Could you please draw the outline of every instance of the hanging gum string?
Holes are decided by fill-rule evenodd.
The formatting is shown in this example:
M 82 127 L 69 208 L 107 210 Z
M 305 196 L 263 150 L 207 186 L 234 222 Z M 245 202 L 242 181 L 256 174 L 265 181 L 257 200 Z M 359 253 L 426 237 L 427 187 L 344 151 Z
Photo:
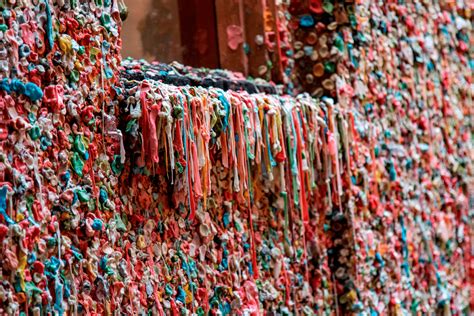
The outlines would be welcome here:
M 309 282 L 309 273 L 307 265 L 308 258 L 307 253 L 306 231 L 308 228 L 309 220 L 309 216 L 307 207 L 307 203 L 305 187 L 305 173 L 303 172 L 302 159 L 302 146 L 303 148 L 302 139 L 300 133 L 299 123 L 296 118 L 296 114 L 297 113 L 293 112 L 293 118 L 296 124 L 297 138 L 297 150 L 299 175 L 300 193 L 302 197 L 301 202 L 299 206 L 301 210 L 302 231 L 303 239 L 303 254 L 305 269 L 305 279 L 308 284 Z
M 188 219 L 193 222 L 195 216 L 196 208 L 194 195 L 194 191 L 192 187 L 193 166 L 194 160 L 191 156 L 193 154 L 190 149 L 190 142 L 192 141 L 192 137 L 187 137 L 188 133 L 192 135 L 193 130 L 191 121 L 189 118 L 189 102 L 188 93 L 186 95 L 188 102 L 182 100 L 185 98 L 180 98 L 181 103 L 180 105 L 183 109 L 184 116 L 182 119 L 182 131 L 183 143 L 186 160 L 186 166 L 185 168 L 186 176 L 187 193 L 189 202 L 190 212 Z
M 247 198 L 248 212 L 250 231 L 251 252 L 253 277 L 254 279 L 258 279 L 259 277 L 259 272 L 258 268 L 256 251 L 255 240 L 255 235 L 253 223 L 253 208 L 254 204 L 253 197 L 254 199 L 253 192 L 253 185 L 251 184 L 248 191 L 247 192 Z M 250 169 L 250 165 L 248 165 L 249 167 Z

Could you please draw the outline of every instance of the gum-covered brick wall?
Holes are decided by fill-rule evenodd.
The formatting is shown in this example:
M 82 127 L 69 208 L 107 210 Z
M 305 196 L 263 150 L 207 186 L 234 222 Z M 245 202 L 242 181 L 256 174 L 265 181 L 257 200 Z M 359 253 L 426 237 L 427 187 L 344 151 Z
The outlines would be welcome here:
M 473 208 L 472 191 L 473 160 L 472 138 L 474 113 L 472 75 L 474 57 L 471 16 L 472 4 L 467 1 L 402 1 L 364 2 L 356 5 L 354 11 L 357 21 L 350 32 L 342 32 L 344 40 L 344 57 L 337 67 L 336 90 L 340 107 L 357 114 L 357 131 L 354 146 L 354 166 L 351 189 L 354 197 L 354 211 L 352 221 L 354 226 L 357 274 L 355 279 L 358 303 L 363 309 L 383 313 L 389 311 L 404 313 L 434 312 L 448 314 L 469 314 L 469 301 L 472 297 L 468 274 L 472 272 L 472 212 Z
M 119 196 L 119 178 L 109 168 L 114 165 L 114 154 L 120 154 L 120 131 L 117 127 L 119 121 L 115 87 L 118 82 L 118 69 L 120 65 L 120 8 L 116 1 L 40 1 L 0 1 L 0 230 L 1 250 L 0 313 L 7 315 L 87 314 L 111 312 L 112 304 L 106 303 L 118 290 L 116 269 L 113 282 L 107 263 L 112 260 L 111 253 L 107 254 L 107 245 L 114 245 L 108 232 L 114 214 L 121 211 L 114 206 Z
M 370 2 L 292 1 L 286 14 L 295 63 L 291 77 L 295 87 L 303 87 L 319 99 L 303 94 L 292 97 L 162 83 L 161 79 L 176 72 L 172 68 L 129 59 L 121 63 L 119 34 L 126 8 L 115 1 L 11 1 L 0 6 L 0 235 L 1 247 L 0 312 L 7 315 L 45 314 L 262 315 L 404 314 L 435 313 L 458 315 L 469 313 L 472 215 L 472 111 L 472 31 L 470 7 L 462 2 Z M 180 82 L 190 83 L 205 72 L 185 68 Z M 225 72 L 213 72 L 209 76 L 226 76 Z
M 293 14 L 296 77 L 301 85 L 315 96 L 331 96 L 337 100 L 337 108 L 350 114 L 349 174 L 351 180 L 344 189 L 349 201 L 343 205 L 343 215 L 352 225 L 348 229 L 354 240 L 355 256 L 350 258 L 356 274 L 350 275 L 337 266 L 348 260 L 340 246 L 328 250 L 329 259 L 336 249 L 337 254 L 332 261 L 339 305 L 346 312 L 366 311 L 377 314 L 433 313 L 458 314 L 468 313 L 471 299 L 469 277 L 472 273 L 472 174 L 473 91 L 472 76 L 474 56 L 472 47 L 472 3 L 465 1 L 313 1 L 293 1 L 289 11 Z

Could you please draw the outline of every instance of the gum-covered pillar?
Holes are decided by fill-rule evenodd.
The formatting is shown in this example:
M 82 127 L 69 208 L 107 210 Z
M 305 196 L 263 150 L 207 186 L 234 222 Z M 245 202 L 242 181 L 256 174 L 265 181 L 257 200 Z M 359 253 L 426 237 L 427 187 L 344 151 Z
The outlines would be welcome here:
M 340 74 L 339 63 L 350 55 L 352 43 L 348 41 L 353 30 L 357 26 L 354 13 L 354 3 L 350 1 L 332 1 L 312 0 L 310 1 L 293 1 L 289 9 L 292 15 L 293 51 L 296 87 L 309 93 L 313 96 L 322 98 L 321 109 L 326 119 L 320 135 L 321 165 L 321 178 L 318 187 L 321 196 L 326 198 L 313 204 L 323 213 L 324 223 L 324 240 L 325 244 L 322 248 L 326 250 L 330 273 L 327 288 L 334 298 L 331 307 L 343 314 L 358 308 L 359 300 L 357 292 L 357 266 L 355 253 L 354 208 L 351 186 L 352 153 L 349 149 L 349 142 L 351 138 L 351 114 L 338 103 L 338 78 Z

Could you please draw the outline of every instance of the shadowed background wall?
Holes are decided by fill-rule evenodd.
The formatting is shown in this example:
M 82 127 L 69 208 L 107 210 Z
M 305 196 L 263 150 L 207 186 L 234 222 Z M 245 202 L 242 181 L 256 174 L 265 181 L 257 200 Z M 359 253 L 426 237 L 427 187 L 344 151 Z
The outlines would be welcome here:
M 168 63 L 173 61 L 177 61 L 192 66 L 203 66 L 211 68 L 219 68 L 219 63 L 214 0 L 126 0 L 125 2 L 129 10 L 128 19 L 124 22 L 122 35 L 123 43 L 123 57 L 144 58 L 150 61 L 155 60 Z
M 178 61 L 183 62 L 181 40 L 178 4 L 178 0 L 124 0 L 127 6 L 129 11 L 127 20 L 124 22 L 122 34 L 123 44 L 123 57 L 143 58 L 150 60 L 158 60 L 164 62 Z

